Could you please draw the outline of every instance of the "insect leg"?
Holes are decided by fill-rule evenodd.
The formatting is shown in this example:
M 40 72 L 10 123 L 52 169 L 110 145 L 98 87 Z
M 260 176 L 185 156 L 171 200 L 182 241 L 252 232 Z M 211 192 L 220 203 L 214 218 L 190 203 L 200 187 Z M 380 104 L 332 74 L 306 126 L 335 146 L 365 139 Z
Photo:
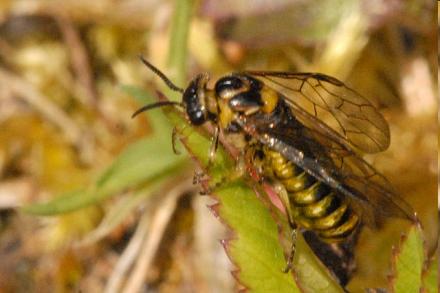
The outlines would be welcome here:
M 172 134 L 172 147 L 174 154 L 178 155 L 181 153 L 177 150 L 176 145 L 176 140 L 178 133 L 177 127 L 173 127 Z
M 293 262 L 296 248 L 297 232 L 298 231 L 296 225 L 293 228 L 292 226 L 291 239 L 291 245 L 289 254 L 287 260 L 286 266 L 283 270 L 284 273 L 288 273 L 292 268 L 293 266 Z
M 288 273 L 293 267 L 293 263 L 296 247 L 297 233 L 298 229 L 296 224 L 293 218 L 292 213 L 290 206 L 290 203 L 287 190 L 285 188 L 282 184 L 278 182 L 273 185 L 275 190 L 283 204 L 288 221 L 289 225 L 292 229 L 291 234 L 291 245 L 288 257 L 287 258 L 286 266 L 283 270 L 284 273 Z
M 207 165 L 205 169 L 205 171 L 196 171 L 193 178 L 193 184 L 197 184 L 203 181 L 203 177 L 208 173 L 209 173 L 210 169 L 214 163 L 216 152 L 218 148 L 219 137 L 219 133 L 220 129 L 218 125 L 216 125 L 214 129 L 214 134 L 213 134 L 211 143 L 208 155 L 208 160 Z M 207 190 L 202 190 L 201 194 L 209 194 L 212 188 L 208 188 Z
M 239 156 L 237 158 L 234 169 L 232 169 L 231 172 L 226 173 L 228 174 L 223 175 L 213 183 L 211 184 L 206 188 L 200 192 L 202 195 L 211 193 L 214 190 L 222 186 L 227 183 L 238 179 L 241 178 L 247 174 L 247 168 L 245 155 L 245 151 L 241 151 Z
M 180 151 L 177 150 L 176 145 L 176 141 L 180 132 L 185 131 L 183 130 L 187 127 L 185 126 L 179 130 L 178 127 L 174 126 L 172 132 L 172 147 L 174 154 L 179 155 Z M 210 155 L 206 172 L 208 172 L 210 167 L 210 165 L 212 165 L 213 160 L 211 157 L 211 153 L 213 152 L 215 156 L 215 152 L 218 146 L 218 128 L 216 128 L 216 130 L 214 134 L 215 144 L 215 149 L 214 151 L 210 150 Z M 195 171 L 193 179 L 193 184 L 198 184 L 203 181 L 203 177 L 204 177 L 206 173 L 202 171 Z M 210 190 L 202 190 L 201 194 L 208 194 Z M 213 149 L 212 145 L 210 149 Z
M 211 144 L 208 156 L 209 160 L 208 159 L 207 171 L 211 167 L 214 161 L 215 157 L 218 148 L 219 136 L 219 132 L 220 128 L 217 124 L 214 129 L 214 133 L 213 135 Z
M 274 189 L 282 203 L 284 207 L 287 217 L 289 224 L 292 228 L 296 228 L 296 225 L 292 214 L 291 207 L 287 190 L 285 188 L 282 183 L 278 182 L 275 182 L 272 184 Z

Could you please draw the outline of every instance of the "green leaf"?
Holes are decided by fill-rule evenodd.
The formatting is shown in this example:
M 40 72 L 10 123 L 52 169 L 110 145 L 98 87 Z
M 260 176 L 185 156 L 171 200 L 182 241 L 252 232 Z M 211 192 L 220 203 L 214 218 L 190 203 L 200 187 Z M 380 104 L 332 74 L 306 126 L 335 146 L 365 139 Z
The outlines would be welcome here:
M 238 274 L 238 278 L 241 283 L 252 292 L 300 292 L 295 283 L 291 274 L 282 273 L 286 263 L 282 248 L 279 241 L 277 225 L 270 215 L 269 210 L 256 196 L 254 192 L 242 182 L 238 181 L 228 185 L 215 192 L 219 201 L 218 211 L 220 216 L 229 227 L 233 229 L 235 237 L 226 244 L 226 249 L 232 260 L 239 270 Z
M 101 221 L 98 227 L 97 227 L 83 239 L 80 241 L 84 245 L 88 245 L 97 241 L 101 239 L 110 233 L 116 227 L 120 224 L 151 195 L 162 188 L 162 186 L 169 178 L 168 174 L 161 179 L 155 180 L 153 184 L 149 184 L 149 185 L 133 193 L 126 196 L 110 207 L 110 211 L 106 212 L 105 217 Z
M 201 167 L 206 168 L 209 160 L 208 155 L 212 141 L 207 138 L 207 134 L 202 134 L 201 131 L 195 131 L 193 127 L 188 124 L 179 114 L 173 111 L 169 111 L 167 116 L 174 124 L 181 140 L 191 156 L 198 161 Z M 226 152 L 220 145 L 215 154 L 215 160 L 210 168 L 209 173 L 211 180 L 211 184 L 214 184 L 224 179 L 225 175 L 231 172 L 235 168 L 235 164 Z
M 153 132 L 153 138 L 157 138 L 164 137 L 170 138 L 170 136 L 164 134 L 172 132 L 172 126 L 167 118 L 165 117 L 160 109 L 155 109 L 157 110 L 152 110 L 144 113 L 148 116 L 150 123 L 151 128 L 152 126 Z M 122 91 L 133 97 L 142 105 L 157 102 L 157 98 L 139 87 L 127 85 L 123 85 L 121 88 Z
M 166 142 L 162 139 L 153 140 L 150 138 L 145 138 L 129 146 L 97 180 L 94 184 L 85 189 L 80 190 L 63 194 L 46 203 L 39 203 L 26 206 L 22 208 L 24 212 L 41 215 L 53 215 L 68 212 L 94 204 L 106 199 L 127 188 L 134 187 L 144 182 L 157 180 L 166 175 L 171 176 L 185 167 L 188 159 L 182 156 L 177 156 L 172 152 L 169 140 Z
M 99 179 L 96 184 L 99 191 L 104 193 L 115 192 L 129 187 L 133 187 L 143 182 L 154 179 L 164 174 L 174 172 L 187 162 L 187 158 L 175 155 L 172 150 L 170 137 L 172 133 L 163 133 L 162 136 L 158 136 L 154 139 L 150 137 L 145 138 L 138 141 L 128 147 L 124 151 L 114 162 Z
M 415 225 L 409 230 L 409 234 L 405 237 L 403 237 L 399 248 L 394 254 L 393 261 L 393 273 L 392 284 L 393 291 L 397 293 L 418 292 L 422 286 L 422 272 L 424 260 L 424 254 L 423 241 L 421 235 L 421 231 Z
M 294 259 L 294 271 L 297 278 L 299 285 L 304 292 L 344 292 L 336 280 L 329 274 L 328 270 L 315 255 L 302 236 L 303 235 L 299 235 L 296 244 L 296 248 L 297 252 Z
M 41 215 L 53 215 L 68 212 L 94 204 L 106 199 L 127 188 L 133 187 L 146 182 L 156 180 L 166 175 L 171 176 L 185 167 L 188 161 L 186 157 L 182 156 L 177 156 L 172 152 L 171 140 L 172 126 L 160 110 L 148 112 L 154 130 L 153 134 L 130 145 L 117 157 L 109 168 L 102 173 L 95 182 L 88 187 L 80 190 L 66 193 L 58 196 L 54 199 L 46 203 L 39 203 L 26 206 L 22 208 L 24 212 Z M 128 92 L 147 102 L 152 102 L 153 98 L 137 88 L 124 87 Z
M 86 189 L 80 189 L 73 191 L 67 192 L 46 203 L 37 203 L 23 206 L 21 209 L 24 212 L 32 214 L 41 215 L 54 215 L 59 214 L 64 212 L 76 210 L 78 208 L 87 206 L 89 198 L 88 197 L 89 194 Z
M 287 265 L 279 238 L 278 226 L 272 216 L 270 209 L 255 193 L 243 180 L 234 180 L 214 191 L 219 203 L 215 208 L 219 216 L 234 232 L 234 238 L 225 242 L 227 250 L 233 262 L 238 268 L 237 277 L 242 284 L 254 292 L 299 292 L 292 275 L 283 273 L 283 268 Z M 302 288 L 308 292 L 343 292 L 339 286 L 319 261 L 300 235 L 299 236 L 295 261 L 295 271 Z M 192 156 L 198 161 L 201 166 L 206 168 L 211 141 L 204 135 L 187 125 L 180 115 L 170 111 L 167 116 L 176 124 L 183 143 Z M 210 186 L 234 175 L 235 163 L 220 145 L 213 164 L 208 173 L 211 177 Z
M 427 293 L 434 293 L 438 292 L 438 256 L 436 253 L 435 255 L 431 260 L 428 265 L 427 269 L 424 273 L 422 278 L 423 284 L 423 286 Z

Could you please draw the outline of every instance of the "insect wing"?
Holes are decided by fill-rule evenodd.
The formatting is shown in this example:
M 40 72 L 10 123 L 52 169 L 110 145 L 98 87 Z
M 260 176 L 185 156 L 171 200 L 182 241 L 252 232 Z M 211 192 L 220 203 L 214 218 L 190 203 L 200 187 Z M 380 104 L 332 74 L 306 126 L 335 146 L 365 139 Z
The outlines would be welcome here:
M 383 117 L 369 101 L 337 79 L 323 74 L 315 73 L 300 73 L 257 71 L 249 71 L 245 73 L 261 80 L 268 86 L 281 94 L 299 120 L 308 127 L 330 135 L 341 144 L 349 143 L 364 152 L 371 153 L 382 151 L 389 147 L 390 137 L 388 125 Z M 333 132 L 328 132 L 329 127 Z
M 395 193 L 388 181 L 369 164 L 346 146 L 328 136 L 309 128 L 304 127 L 300 137 L 295 133 L 290 132 L 296 127 L 269 127 L 264 123 L 253 121 L 249 124 L 244 120 L 239 122 L 244 131 L 262 143 L 277 151 L 318 180 L 326 184 L 337 191 L 339 195 L 350 201 L 350 205 L 362 219 L 363 223 L 375 228 L 381 224 L 385 217 L 398 217 L 415 221 L 414 212 L 408 203 Z
M 316 147 L 311 150 L 318 159 L 319 165 L 324 166 L 329 170 L 326 174 L 331 174 L 334 178 L 340 181 L 340 185 L 337 189 L 343 193 L 351 202 L 354 207 L 363 214 L 365 222 L 375 226 L 381 222 L 386 217 L 396 217 L 408 219 L 412 221 L 415 220 L 414 211 L 408 203 L 398 195 L 387 179 L 381 174 L 370 164 L 350 149 L 345 148 L 345 146 L 327 136 L 324 136 L 320 133 L 311 129 L 306 128 L 303 133 L 307 137 L 311 137 L 320 143 L 320 145 L 328 151 L 326 153 L 333 163 L 332 168 L 328 163 L 324 164 L 320 158 Z M 328 161 L 327 157 L 324 161 Z

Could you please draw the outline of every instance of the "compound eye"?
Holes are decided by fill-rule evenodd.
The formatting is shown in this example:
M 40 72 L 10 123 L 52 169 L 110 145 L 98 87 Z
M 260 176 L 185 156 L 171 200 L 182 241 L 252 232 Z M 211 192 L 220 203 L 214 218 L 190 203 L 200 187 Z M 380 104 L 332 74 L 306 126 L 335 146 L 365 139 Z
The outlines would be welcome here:
M 182 101 L 186 110 L 188 118 L 193 125 L 200 125 L 207 121 L 207 113 L 206 109 L 204 105 L 205 87 L 207 80 L 207 76 L 203 75 L 200 75 L 191 82 L 183 94 Z
M 220 94 L 225 91 L 234 91 L 238 90 L 242 88 L 244 84 L 242 80 L 238 77 L 234 76 L 227 76 L 229 77 L 224 77 L 220 79 L 216 82 L 215 89 L 215 91 L 219 94 Z

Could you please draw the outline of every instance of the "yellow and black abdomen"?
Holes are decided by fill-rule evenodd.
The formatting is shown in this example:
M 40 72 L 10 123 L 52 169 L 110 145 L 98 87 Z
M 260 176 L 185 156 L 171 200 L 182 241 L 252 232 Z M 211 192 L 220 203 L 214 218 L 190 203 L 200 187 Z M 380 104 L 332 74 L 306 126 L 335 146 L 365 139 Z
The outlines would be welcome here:
M 263 146 L 262 151 L 263 156 L 262 161 L 262 166 L 264 174 L 271 179 L 280 182 L 284 187 L 288 194 L 290 216 L 297 225 L 306 229 L 314 231 L 322 240 L 329 242 L 337 242 L 345 239 L 355 232 L 359 222 L 359 217 L 353 212 L 348 203 L 336 195 L 334 190 L 320 182 L 300 168 L 295 165 L 280 154 L 266 146 Z

